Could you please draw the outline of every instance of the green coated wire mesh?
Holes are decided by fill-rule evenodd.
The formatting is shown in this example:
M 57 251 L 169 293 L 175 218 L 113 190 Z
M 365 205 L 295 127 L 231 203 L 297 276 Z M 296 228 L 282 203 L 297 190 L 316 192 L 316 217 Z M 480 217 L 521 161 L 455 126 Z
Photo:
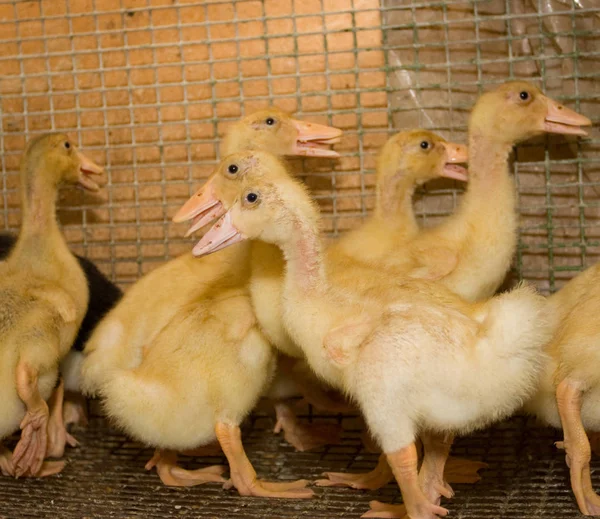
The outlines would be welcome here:
M 0 0 L 0 95 L 3 228 L 17 230 L 20 216 L 16 174 L 19 157 L 27 138 L 47 130 L 66 130 L 99 162 L 106 165 L 109 183 L 100 195 L 94 197 L 75 192 L 64 192 L 60 216 L 68 239 L 75 251 L 91 258 L 116 281 L 125 285 L 164 261 L 191 248 L 183 226 L 169 222 L 174 211 L 209 173 L 219 157 L 218 140 L 232 120 L 272 103 L 303 117 L 344 128 L 345 138 L 336 148 L 343 156 L 337 161 L 302 161 L 304 177 L 324 210 L 326 231 L 335 235 L 359 224 L 373 206 L 374 160 L 379 148 L 394 130 L 419 126 L 432 129 L 453 140 L 464 140 L 468 112 L 479 92 L 508 78 L 525 77 L 541 85 L 549 94 L 598 121 L 598 59 L 600 52 L 600 6 L 593 0 L 263 0 L 44 0 L 26 1 Z M 553 137 L 519 147 L 513 167 L 518 183 L 521 230 L 514 275 L 532 280 L 543 290 L 553 290 L 580 269 L 596 262 L 600 243 L 598 227 L 599 139 L 595 131 L 583 142 Z M 426 226 L 453 211 L 460 197 L 460 186 L 441 182 L 429 185 L 416 207 Z

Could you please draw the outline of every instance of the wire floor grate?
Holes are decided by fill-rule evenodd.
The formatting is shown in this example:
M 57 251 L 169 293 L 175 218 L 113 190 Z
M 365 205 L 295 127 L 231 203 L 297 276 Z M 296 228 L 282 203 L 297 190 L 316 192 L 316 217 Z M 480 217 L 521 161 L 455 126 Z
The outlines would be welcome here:
M 145 473 L 144 465 L 152 455 L 152 451 L 130 441 L 110 428 L 102 418 L 94 418 L 86 429 L 75 429 L 76 436 L 81 444 L 79 448 L 67 450 L 68 465 L 61 475 L 41 480 L 12 480 L 4 477 L 0 486 L 0 517 L 8 519 L 49 517 L 72 518 L 150 518 L 181 517 L 231 519 L 320 518 L 357 518 L 368 509 L 369 500 L 376 499 L 387 502 L 399 501 L 399 491 L 393 483 L 371 492 L 332 488 L 316 489 L 317 496 L 311 500 L 281 500 L 239 497 L 235 491 L 225 491 L 218 485 L 205 485 L 187 489 L 174 489 L 163 486 L 155 472 Z M 567 519 L 580 517 L 569 487 L 568 473 L 563 454 L 552 445 L 560 438 L 556 431 L 537 426 L 523 416 L 511 420 L 456 442 L 452 454 L 482 460 L 489 464 L 489 468 L 481 471 L 483 479 L 475 485 L 454 485 L 456 497 L 444 503 L 456 519 L 531 519 L 546 518 Z M 355 418 L 342 418 L 344 432 L 342 444 L 307 453 L 296 452 L 279 437 L 272 434 L 273 419 L 256 415 L 244 430 L 245 448 L 260 477 L 273 480 L 318 479 L 323 471 L 365 471 L 374 468 L 378 455 L 365 452 L 359 440 L 360 431 Z M 193 468 L 226 462 L 219 456 L 207 458 L 181 458 L 185 467 Z M 593 483 L 600 486 L 599 461 L 593 460 Z M 312 418 L 317 423 L 337 421 L 334 417 Z

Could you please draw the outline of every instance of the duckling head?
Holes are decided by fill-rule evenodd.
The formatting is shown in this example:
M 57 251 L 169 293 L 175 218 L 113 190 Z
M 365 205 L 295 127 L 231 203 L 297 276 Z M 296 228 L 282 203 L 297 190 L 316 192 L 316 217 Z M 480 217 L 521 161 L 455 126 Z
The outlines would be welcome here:
M 564 106 L 543 94 L 535 85 L 525 81 L 512 81 L 504 84 L 492 91 L 484 94 L 477 101 L 471 113 L 470 122 L 470 131 L 473 136 L 484 135 L 496 142 L 511 145 L 546 132 L 559 134 L 584 136 L 588 134 L 580 127 L 591 125 L 590 119 Z
M 103 169 L 82 153 L 65 134 L 59 133 L 45 134 L 35 138 L 29 142 L 22 159 L 21 170 L 28 177 L 42 173 L 48 182 L 57 187 L 62 184 L 77 184 L 90 191 L 96 191 L 100 188 L 91 176 L 103 174 Z
M 257 178 L 269 171 L 270 177 L 274 178 L 278 173 L 287 175 L 286 167 L 281 168 L 281 162 L 273 154 L 263 153 L 258 150 L 245 150 L 226 157 L 218 166 L 205 183 L 179 210 L 172 220 L 177 223 L 192 220 L 192 224 L 186 235 L 187 236 L 200 229 L 215 219 L 223 215 L 232 205 L 239 194 L 240 187 L 248 175 Z
M 467 162 L 468 158 L 467 147 L 463 145 L 448 142 L 434 133 L 423 130 L 412 130 L 398 133 L 389 139 L 382 149 L 377 162 L 377 183 L 389 192 L 393 190 L 394 181 L 403 178 L 416 185 L 420 185 L 437 177 L 445 177 L 463 181 L 467 181 L 467 170 L 459 164 Z
M 227 157 L 220 165 L 205 187 L 204 198 L 218 208 L 220 218 L 193 249 L 193 255 L 200 256 L 211 253 L 248 238 L 259 239 L 271 243 L 279 243 L 287 239 L 298 225 L 298 210 L 314 225 L 318 225 L 318 211 L 302 185 L 291 177 L 284 163 L 277 157 L 267 152 L 247 150 Z M 205 225 L 209 220 L 200 221 L 193 217 L 191 232 Z M 232 175 L 231 180 L 226 180 L 228 175 Z
M 258 150 L 266 150 L 276 155 L 283 156 L 297 156 L 333 158 L 340 156 L 328 147 L 340 141 L 342 131 L 336 128 L 309 122 L 293 119 L 290 115 L 274 107 L 254 113 L 240 120 L 229 129 L 223 143 L 223 151 L 225 155 L 237 152 L 245 149 Z

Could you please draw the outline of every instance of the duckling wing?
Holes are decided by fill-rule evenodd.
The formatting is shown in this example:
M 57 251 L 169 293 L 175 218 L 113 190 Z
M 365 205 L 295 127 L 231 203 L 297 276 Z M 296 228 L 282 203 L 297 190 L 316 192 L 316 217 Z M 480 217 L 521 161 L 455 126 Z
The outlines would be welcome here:
M 346 366 L 350 364 L 354 358 L 360 346 L 376 327 L 377 323 L 371 316 L 362 316 L 348 321 L 330 330 L 324 338 L 323 342 L 326 358 L 334 364 L 340 367 Z
M 36 299 L 49 303 L 59 314 L 66 324 L 74 322 L 76 320 L 77 312 L 76 303 L 70 295 L 59 287 L 53 285 L 47 284 L 45 285 L 33 287 L 28 290 L 28 294 Z

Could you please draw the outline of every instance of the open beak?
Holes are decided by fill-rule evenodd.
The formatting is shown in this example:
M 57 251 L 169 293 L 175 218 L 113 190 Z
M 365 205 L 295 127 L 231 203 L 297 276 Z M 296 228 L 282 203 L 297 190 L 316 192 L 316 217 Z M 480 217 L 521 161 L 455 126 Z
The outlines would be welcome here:
M 230 212 L 226 212 L 200 240 L 193 249 L 192 254 L 196 257 L 200 257 L 208 254 L 213 253 L 246 239 L 246 237 L 239 231 L 233 225 Z
M 203 227 L 225 213 L 225 209 L 220 201 L 217 197 L 211 179 L 209 179 L 202 188 L 197 191 L 179 210 L 173 218 L 173 221 L 177 223 L 192 220 L 191 226 L 185 235 L 186 237 Z
M 87 190 L 94 191 L 98 191 L 100 187 L 91 177 L 94 175 L 100 175 L 104 173 L 104 169 L 87 157 L 80 151 L 76 148 L 75 152 L 79 162 L 79 177 L 78 181 L 81 186 Z
M 457 144 L 449 142 L 446 142 L 442 144 L 446 152 L 446 162 L 443 168 L 441 177 L 444 177 L 466 182 L 468 179 L 467 169 L 459 164 L 468 162 L 468 148 L 464 145 Z
M 551 99 L 546 97 L 547 109 L 547 113 L 543 125 L 543 131 L 550 133 L 585 136 L 588 133 L 580 127 L 583 126 L 588 126 L 592 124 L 590 119 L 562 105 Z
M 292 123 L 297 131 L 296 141 L 293 146 L 292 154 L 301 156 L 318 157 L 333 158 L 340 157 L 338 153 L 328 148 L 331 145 L 340 142 L 342 131 L 336 128 L 309 122 L 292 119 Z

